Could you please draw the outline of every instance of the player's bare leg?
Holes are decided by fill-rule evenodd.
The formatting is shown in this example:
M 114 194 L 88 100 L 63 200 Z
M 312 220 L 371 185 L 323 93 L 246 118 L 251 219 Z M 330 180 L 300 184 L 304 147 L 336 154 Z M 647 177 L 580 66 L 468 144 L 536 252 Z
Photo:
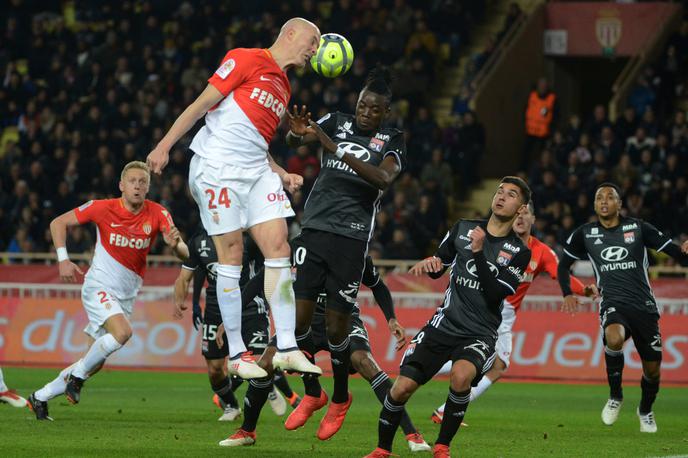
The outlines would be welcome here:
M 266 372 L 267 376 L 263 378 L 249 380 L 249 387 L 246 393 L 244 404 L 244 419 L 241 427 L 233 434 L 226 439 L 220 442 L 219 445 L 229 447 L 233 446 L 252 445 L 256 442 L 256 428 L 260 413 L 273 387 L 272 379 L 273 381 L 274 368 L 272 363 L 277 349 L 273 346 L 268 346 L 259 360 L 257 364 Z
M 241 330 L 241 314 L 242 310 L 241 293 L 239 283 L 242 266 L 243 244 L 242 233 L 239 229 L 228 233 L 212 236 L 218 256 L 216 288 L 218 303 L 228 342 L 228 368 L 229 374 L 238 376 L 244 379 L 261 378 L 266 376 L 266 372 L 256 364 L 255 359 L 247 350 L 243 341 Z
M 661 361 L 652 361 L 642 360 L 643 374 L 641 381 L 641 400 L 637 412 L 640 423 L 640 432 L 653 433 L 657 432 L 657 426 L 652 409 L 652 406 L 659 390 L 660 380 L 660 367 Z
M 54 420 L 49 416 L 48 407 L 48 401 L 60 395 L 64 394 L 72 372 L 78 363 L 76 362 L 61 371 L 56 378 L 38 390 L 31 394 L 27 400 L 30 408 L 35 413 L 37 420 Z M 104 362 L 97 366 L 88 374 L 87 379 L 99 372 L 104 364 Z M 95 341 L 91 336 L 87 336 L 89 350 Z
M 129 321 L 124 314 L 120 313 L 109 317 L 103 325 L 107 333 L 96 339 L 90 347 L 86 355 L 76 363 L 69 377 L 65 390 L 65 395 L 71 404 L 75 404 L 79 403 L 81 390 L 86 379 L 100 369 L 108 357 L 126 344 L 131 337 L 133 332 Z
M 363 350 L 356 350 L 351 355 L 351 365 L 363 378 L 369 382 L 376 396 L 381 403 L 384 403 L 385 398 L 392 386 L 392 382 L 386 373 L 382 370 L 374 359 L 371 353 Z M 430 451 L 431 447 L 426 442 L 423 437 L 413 424 L 405 409 L 400 420 L 400 425 L 404 433 L 411 452 Z
M 307 359 L 299 349 L 295 336 L 296 322 L 296 306 L 294 293 L 292 285 L 290 249 L 287 239 L 288 231 L 285 218 L 279 218 L 260 223 L 250 228 L 250 233 L 265 257 L 265 278 L 264 289 L 266 298 L 270 306 L 276 333 L 277 343 L 277 352 L 273 360 L 274 367 L 284 370 L 291 370 L 304 373 L 322 374 L 322 370 Z
M 17 395 L 15 391 L 8 388 L 4 381 L 4 377 L 1 368 L 0 370 L 0 403 L 6 403 L 14 407 L 19 408 L 28 406 L 27 400 L 22 397 Z
M 474 401 L 503 376 L 507 369 L 506 364 L 498 357 L 497 357 L 491 369 L 486 373 L 483 376 L 476 387 L 471 388 L 470 400 Z M 431 419 L 434 423 L 441 424 L 444 413 L 445 404 L 443 404 L 433 412 Z M 461 426 L 466 426 L 468 425 L 462 422 Z
M 610 396 L 603 409 L 601 417 L 604 424 L 610 426 L 614 424 L 618 418 L 623 402 L 622 377 L 624 362 L 623 345 L 625 341 L 625 329 L 623 325 L 615 323 L 607 326 L 604 329 L 606 345 L 605 350 L 605 358 L 608 381 L 610 388 Z

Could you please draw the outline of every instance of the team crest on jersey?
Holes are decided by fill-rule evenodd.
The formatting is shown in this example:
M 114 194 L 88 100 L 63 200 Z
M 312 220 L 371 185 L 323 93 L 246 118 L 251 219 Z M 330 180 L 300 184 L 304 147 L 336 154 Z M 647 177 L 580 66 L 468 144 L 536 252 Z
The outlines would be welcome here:
M 507 266 L 510 262 L 512 258 L 512 254 L 505 252 L 507 251 L 500 250 L 500 252 L 499 252 L 496 260 L 497 264 L 504 266 Z
M 236 66 L 234 59 L 229 59 L 225 62 L 217 69 L 216 74 L 222 78 L 222 79 L 226 79 Z
M 372 150 L 377 152 L 381 152 L 385 142 L 383 140 L 376 138 L 371 138 L 371 140 L 368 146 Z
M 632 230 L 631 232 L 625 232 L 624 235 L 624 243 L 629 244 L 633 243 L 635 240 L 635 234 Z
M 150 234 L 152 230 L 152 226 L 150 222 L 148 221 L 143 224 L 142 228 L 145 234 L 148 235 Z

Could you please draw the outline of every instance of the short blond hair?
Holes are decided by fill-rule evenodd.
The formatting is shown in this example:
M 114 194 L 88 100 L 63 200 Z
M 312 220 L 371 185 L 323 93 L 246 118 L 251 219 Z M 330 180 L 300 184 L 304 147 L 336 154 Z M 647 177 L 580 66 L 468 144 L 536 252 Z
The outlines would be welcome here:
M 139 169 L 145 171 L 148 176 L 150 182 L 150 170 L 147 164 L 141 161 L 131 161 L 125 165 L 121 173 L 121 181 L 124 181 L 127 171 L 131 169 Z

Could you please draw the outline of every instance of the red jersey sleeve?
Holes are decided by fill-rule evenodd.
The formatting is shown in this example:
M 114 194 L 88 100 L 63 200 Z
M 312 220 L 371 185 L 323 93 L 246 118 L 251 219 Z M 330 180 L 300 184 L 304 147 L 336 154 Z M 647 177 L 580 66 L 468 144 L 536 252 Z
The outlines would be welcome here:
M 543 261 L 544 270 L 549 274 L 551 278 L 557 280 L 558 259 L 555 253 L 550 248 L 545 246 L 543 250 L 542 263 Z M 573 276 L 571 276 L 571 287 L 574 294 L 582 296 L 584 295 L 584 285 L 580 280 Z
M 102 210 L 106 204 L 105 201 L 99 200 L 91 200 L 74 209 L 74 212 L 79 223 L 80 224 L 84 224 L 90 222 L 98 222 L 99 217 L 103 214 Z
M 251 67 L 251 58 L 250 54 L 242 52 L 241 50 L 235 49 L 229 51 L 224 57 L 219 67 L 215 72 L 207 81 L 221 92 L 225 97 L 245 81 L 249 74 Z

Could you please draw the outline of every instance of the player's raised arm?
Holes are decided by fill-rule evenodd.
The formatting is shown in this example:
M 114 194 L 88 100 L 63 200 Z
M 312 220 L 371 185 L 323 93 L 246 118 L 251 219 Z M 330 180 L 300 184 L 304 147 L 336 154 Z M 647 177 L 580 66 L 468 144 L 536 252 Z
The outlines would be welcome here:
M 166 244 L 170 246 L 179 260 L 184 261 L 189 258 L 189 251 L 188 247 L 181 237 L 179 230 L 175 226 L 171 226 L 167 231 L 163 231 L 163 237 Z
M 69 210 L 51 221 L 50 226 L 50 230 L 54 246 L 56 248 L 59 272 L 60 277 L 63 282 L 72 283 L 76 281 L 76 273 L 83 275 L 83 273 L 77 265 L 70 261 L 66 247 L 67 229 L 70 226 L 81 225 L 74 210 Z
M 179 116 L 175 121 L 170 129 L 148 156 L 146 162 L 153 173 L 160 174 L 169 161 L 169 151 L 176 142 L 191 129 L 196 122 L 225 97 L 214 85 L 208 84 L 204 90 Z
M 338 147 L 330 137 L 326 135 L 317 123 L 311 120 L 310 125 L 325 150 L 333 154 L 350 167 L 362 178 L 374 186 L 381 190 L 385 190 L 394 181 L 401 171 L 400 154 L 401 150 L 390 150 L 382 162 L 379 166 L 372 165 L 359 159 L 352 155 L 346 153 L 343 149 Z
M 313 143 L 318 141 L 318 137 L 310 126 L 311 114 L 304 105 L 299 109 L 297 105 L 294 105 L 291 112 L 287 111 L 290 129 L 286 136 L 287 145 L 292 148 L 296 148 L 302 145 Z M 323 120 L 329 119 L 331 115 L 327 115 Z M 317 122 L 321 123 L 322 119 Z

